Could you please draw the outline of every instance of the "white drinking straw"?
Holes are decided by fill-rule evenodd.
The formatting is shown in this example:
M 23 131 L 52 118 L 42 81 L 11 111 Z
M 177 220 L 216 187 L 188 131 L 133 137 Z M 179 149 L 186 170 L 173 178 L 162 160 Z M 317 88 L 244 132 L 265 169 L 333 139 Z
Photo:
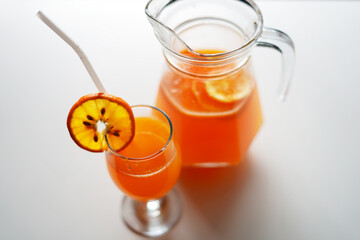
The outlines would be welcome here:
M 88 72 L 90 76 L 97 88 L 99 92 L 106 92 L 104 87 L 97 75 L 90 62 L 85 54 L 79 46 L 71 39 L 60 29 L 47 17 L 40 11 L 38 11 L 37 16 L 49 27 L 60 37 L 68 44 L 71 46 L 80 58 Z

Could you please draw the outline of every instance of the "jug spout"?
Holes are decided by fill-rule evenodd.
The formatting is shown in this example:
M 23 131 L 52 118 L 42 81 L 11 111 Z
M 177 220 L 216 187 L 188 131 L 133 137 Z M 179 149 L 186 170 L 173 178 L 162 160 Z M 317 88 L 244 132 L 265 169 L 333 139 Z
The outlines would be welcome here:
M 176 52 L 178 53 L 184 50 L 184 49 L 196 56 L 199 55 L 197 52 L 192 49 L 181 39 L 179 35 L 174 32 L 170 27 L 164 24 L 161 20 L 157 18 L 161 12 L 164 7 L 166 6 L 168 1 L 149 1 L 146 6 L 145 11 L 147 17 L 159 42 L 168 50 L 172 52 Z

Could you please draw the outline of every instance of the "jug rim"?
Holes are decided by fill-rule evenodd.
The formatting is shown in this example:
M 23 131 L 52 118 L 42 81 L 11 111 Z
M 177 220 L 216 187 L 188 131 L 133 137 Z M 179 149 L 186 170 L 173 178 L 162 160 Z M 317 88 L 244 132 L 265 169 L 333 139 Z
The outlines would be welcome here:
M 193 53 L 199 57 L 194 57 L 182 54 L 173 50 L 167 46 L 159 39 L 162 46 L 171 53 L 179 57 L 186 59 L 192 60 L 217 61 L 227 59 L 237 55 L 245 52 L 253 46 L 257 41 L 260 37 L 263 29 L 263 16 L 261 10 L 253 0 L 237 0 L 246 4 L 252 8 L 256 14 L 257 18 L 254 22 L 257 26 L 256 29 L 250 38 L 243 44 L 239 47 L 225 52 L 209 54 L 197 52 L 188 46 L 175 32 L 175 31 L 167 26 L 150 14 L 148 10 L 151 3 L 158 0 L 149 0 L 145 7 L 145 14 L 154 21 L 161 25 L 168 30 L 174 33 L 175 36 Z M 169 2 L 175 1 L 177 0 L 169 0 Z

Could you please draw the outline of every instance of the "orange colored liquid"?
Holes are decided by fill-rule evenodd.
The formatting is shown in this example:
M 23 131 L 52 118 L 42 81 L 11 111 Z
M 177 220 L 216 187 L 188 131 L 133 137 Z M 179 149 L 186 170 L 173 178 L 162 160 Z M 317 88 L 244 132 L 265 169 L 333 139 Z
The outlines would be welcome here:
M 165 150 L 160 154 L 145 160 L 126 160 L 109 152 L 106 153 L 107 165 L 111 177 L 115 184 L 126 194 L 134 199 L 141 201 L 145 201 L 153 199 L 158 199 L 164 196 L 175 184 L 179 175 L 181 167 L 181 161 L 174 144 L 171 139 Z M 119 152 L 121 155 L 133 158 L 141 158 L 149 156 L 160 150 L 167 142 L 169 135 L 169 127 L 162 122 L 148 117 L 139 117 L 135 119 L 136 132 L 133 140 L 126 149 Z
M 180 146 L 183 166 L 213 167 L 239 164 L 243 158 L 253 139 L 262 124 L 262 117 L 258 94 L 255 82 L 248 62 L 238 70 L 232 71 L 213 80 L 205 77 L 194 77 L 194 75 L 184 73 L 174 68 L 170 67 L 169 71 L 165 72 L 160 84 L 156 106 L 162 109 L 169 115 L 172 120 L 174 128 L 174 136 Z M 204 86 L 206 81 L 219 81 L 236 82 L 241 78 L 249 78 L 253 82 L 251 90 L 247 96 L 241 100 L 231 101 L 213 98 L 206 90 Z M 222 69 L 197 66 L 187 66 L 186 71 L 191 73 L 204 75 L 208 72 Z M 210 50 L 206 50 L 202 53 L 217 53 L 218 51 Z M 232 93 L 231 86 L 224 93 Z M 232 67 L 229 65 L 225 65 L 224 67 Z M 185 51 L 181 53 L 188 55 Z

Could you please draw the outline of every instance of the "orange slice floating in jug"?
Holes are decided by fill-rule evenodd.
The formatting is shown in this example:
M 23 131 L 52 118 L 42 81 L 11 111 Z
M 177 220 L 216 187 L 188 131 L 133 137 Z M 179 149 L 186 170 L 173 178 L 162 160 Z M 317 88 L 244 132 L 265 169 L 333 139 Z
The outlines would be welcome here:
M 243 104 L 249 95 L 252 91 L 254 84 L 254 82 L 251 76 L 242 71 L 231 75 L 222 77 L 217 79 L 204 81 L 194 81 L 192 88 L 193 92 L 197 99 L 197 102 L 206 109 L 210 111 L 226 111 L 231 110 Z
M 210 81 L 205 82 L 205 88 L 208 95 L 214 99 L 220 102 L 225 103 L 230 103 L 241 100 L 248 96 L 251 92 L 252 88 L 252 83 L 250 78 L 243 74 L 240 76 L 230 78 L 226 78 L 218 80 Z
M 105 134 L 107 134 L 109 143 L 115 151 L 119 151 L 126 147 L 131 142 L 134 137 L 135 131 L 135 123 L 133 114 L 130 106 L 121 98 L 105 93 L 98 93 L 96 94 L 89 94 L 82 97 L 73 105 L 68 115 L 67 122 L 67 126 L 71 137 L 78 146 L 88 151 L 95 152 L 104 152 L 107 148 L 107 144 L 105 140 Z

